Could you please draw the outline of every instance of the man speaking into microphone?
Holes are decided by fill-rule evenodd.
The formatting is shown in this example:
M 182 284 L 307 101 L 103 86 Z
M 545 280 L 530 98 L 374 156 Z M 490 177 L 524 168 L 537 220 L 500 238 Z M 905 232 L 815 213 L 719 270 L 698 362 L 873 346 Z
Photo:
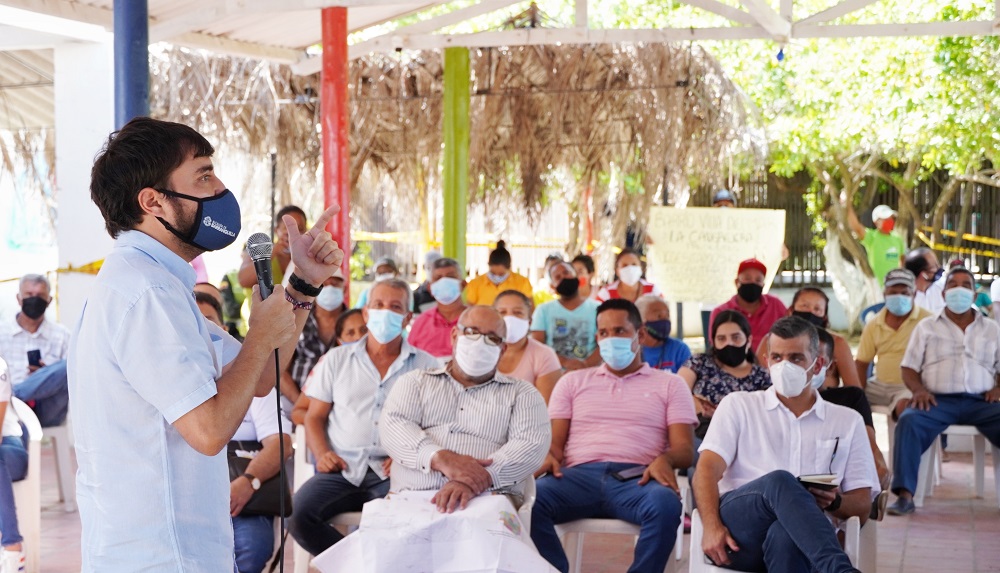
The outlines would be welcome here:
M 301 234 L 294 221 L 286 221 L 295 270 L 286 291 L 279 285 L 262 301 L 256 286 L 248 333 L 242 347 L 223 330 L 203 319 L 193 295 L 196 274 L 188 262 L 203 252 L 224 248 L 235 241 L 241 227 L 239 203 L 214 173 L 211 157 L 215 150 L 203 136 L 185 125 L 138 117 L 110 136 L 92 169 L 91 196 L 104 218 L 107 231 L 116 241 L 101 270 L 73 337 L 68 360 L 70 398 L 79 467 L 77 492 L 82 525 L 82 568 L 84 572 L 195 572 L 228 573 L 233 571 L 233 536 L 229 513 L 230 484 L 224 449 L 243 419 L 254 396 L 265 396 L 275 384 L 274 350 L 279 350 L 282 371 L 290 358 L 320 284 L 340 266 L 344 255 L 324 228 L 339 208 L 330 207 L 309 231 Z

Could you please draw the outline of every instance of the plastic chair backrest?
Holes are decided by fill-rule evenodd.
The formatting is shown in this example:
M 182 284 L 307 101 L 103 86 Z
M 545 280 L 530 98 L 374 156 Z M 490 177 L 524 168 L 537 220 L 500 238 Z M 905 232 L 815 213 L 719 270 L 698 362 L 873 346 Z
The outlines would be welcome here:
M 862 310 L 859 315 L 859 319 L 862 325 L 868 324 L 866 323 L 885 306 L 885 302 L 881 302 L 872 305 Z
M 16 415 L 27 430 L 30 441 L 41 442 L 43 435 L 43 431 L 39 421 L 33 410 L 25 403 L 16 397 L 12 397 L 10 403 Z

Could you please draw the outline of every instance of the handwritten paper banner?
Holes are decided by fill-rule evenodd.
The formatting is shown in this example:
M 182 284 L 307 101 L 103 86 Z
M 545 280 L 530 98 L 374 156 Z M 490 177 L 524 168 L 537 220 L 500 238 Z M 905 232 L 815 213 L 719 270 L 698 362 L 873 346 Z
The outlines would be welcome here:
M 676 302 L 696 302 L 719 304 L 731 298 L 736 293 L 735 280 L 739 263 L 747 258 L 758 258 L 769 269 L 765 279 L 765 293 L 772 281 L 780 262 L 784 240 L 785 210 L 725 208 L 696 208 L 652 207 L 647 234 L 654 243 L 647 248 L 647 276 L 659 286 L 668 300 Z

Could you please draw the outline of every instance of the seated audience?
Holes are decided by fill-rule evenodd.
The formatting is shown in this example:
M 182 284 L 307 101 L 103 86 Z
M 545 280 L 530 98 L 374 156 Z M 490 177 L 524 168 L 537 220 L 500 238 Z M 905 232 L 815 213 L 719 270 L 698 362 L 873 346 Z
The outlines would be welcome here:
M 565 370 L 576 370 L 600 364 L 600 355 L 595 344 L 595 325 L 596 311 L 599 304 L 595 301 L 582 297 L 579 292 L 580 283 L 572 266 L 564 261 L 551 266 L 550 273 L 550 281 L 560 298 L 542 304 L 535 309 L 531 324 L 531 336 L 536 340 L 545 344 L 554 350 L 559 357 L 560 363 Z
M 430 291 L 430 281 L 434 262 L 443 257 L 438 251 L 428 251 L 425 256 L 425 262 L 423 266 L 425 276 L 425 280 L 415 289 L 413 295 L 414 301 L 412 313 L 419 314 L 431 309 L 436 305 L 436 301 Z
M 871 453 L 867 445 L 862 421 L 855 411 L 823 401 L 808 382 L 823 367 L 817 359 L 819 342 L 815 327 L 799 317 L 787 317 L 774 322 L 768 342 L 768 361 L 772 387 L 762 392 L 734 392 L 721 401 L 700 451 L 698 467 L 693 480 L 694 493 L 704 527 L 702 550 L 717 565 L 743 571 L 803 572 L 836 573 L 856 571 L 841 547 L 831 519 L 840 522 L 857 515 L 864 523 L 870 512 L 873 491 L 879 488 Z M 816 474 L 834 474 L 832 489 L 809 487 L 795 477 Z
M 59 426 L 66 420 L 69 402 L 66 360 L 70 335 L 69 330 L 60 324 L 46 318 L 45 312 L 52 300 L 49 282 L 44 275 L 29 274 L 20 278 L 19 291 L 16 297 L 20 310 L 13 319 L 0 324 L 0 354 L 7 362 L 14 396 L 26 402 L 34 402 L 33 409 L 43 427 Z
M 488 260 L 489 270 L 488 274 L 476 276 L 465 288 L 465 297 L 468 305 L 492 305 L 497 295 L 508 290 L 514 290 L 522 293 L 530 298 L 532 294 L 532 287 L 528 278 L 512 271 L 512 261 L 510 253 L 505 247 L 505 242 L 501 240 L 490 254 Z
M 540 278 L 537 282 L 536 286 L 533 291 L 533 296 L 534 304 L 536 308 L 542 304 L 551 301 L 555 299 L 554 292 L 555 285 L 551 281 L 551 270 L 553 265 L 564 261 L 563 256 L 557 252 L 548 254 L 544 262 Z
M 11 378 L 6 362 L 0 357 L 0 432 L 0 572 L 23 573 L 26 569 L 23 538 L 19 531 L 12 482 L 24 479 L 27 473 L 28 457 L 22 430 L 16 415 L 10 405 L 12 395 Z
M 465 285 L 464 272 L 456 260 L 449 258 L 441 258 L 434 262 L 432 272 L 430 290 L 436 301 L 435 307 L 419 315 L 413 322 L 407 341 L 415 348 L 420 349 L 436 357 L 450 357 L 452 353 L 452 331 L 466 307 L 462 300 L 462 290 Z
M 536 502 L 532 512 L 531 536 L 542 556 L 563 573 L 568 572 L 568 563 L 554 525 L 585 518 L 613 518 L 641 526 L 630 572 L 661 573 L 670 558 L 682 512 L 674 469 L 689 467 L 693 456 L 693 427 L 697 421 L 690 393 L 678 376 L 652 368 L 643 362 L 638 350 L 645 335 L 637 308 L 627 300 L 608 300 L 599 306 L 596 322 L 602 366 L 569 373 L 557 384 L 548 406 L 552 425 L 552 444 L 542 472 L 550 474 L 538 480 Z M 620 475 L 634 472 L 630 478 Z
M 759 346 L 775 321 L 787 314 L 787 310 L 784 304 L 775 296 L 763 293 L 767 270 L 763 263 L 755 259 L 747 259 L 740 263 L 735 283 L 737 288 L 737 294 L 731 299 L 713 310 L 710 317 L 709 324 L 713 323 L 717 314 L 725 310 L 733 310 L 741 313 L 749 321 L 753 343 Z M 751 352 L 755 351 L 757 347 L 751 347 Z
M 752 348 L 753 340 L 747 319 L 737 311 L 728 310 L 717 314 L 711 326 L 710 336 L 713 346 L 706 352 L 690 358 L 678 372 L 687 383 L 694 396 L 699 422 L 695 435 L 700 439 L 704 438 L 716 409 L 723 398 L 733 392 L 740 391 L 751 392 L 768 388 L 771 383 L 766 369 L 754 363 Z
M 200 308 L 204 313 L 210 310 L 215 310 L 222 321 L 221 327 L 225 330 L 238 341 L 242 342 L 243 338 L 239 331 L 235 321 L 225 321 L 225 297 L 220 289 L 211 283 L 205 282 L 201 282 L 195 284 L 193 289 Z M 215 302 L 210 302 L 207 297 L 211 298 Z
M 502 293 L 495 298 L 493 306 L 504 320 L 506 328 L 506 348 L 498 364 L 498 372 L 512 378 L 523 380 L 535 385 L 547 404 L 553 388 L 563 373 L 558 357 L 551 348 L 528 336 L 531 323 L 532 299 L 526 296 L 521 291 L 509 290 Z
M 671 327 L 669 306 L 661 297 L 654 295 L 643 295 L 635 302 L 643 321 L 643 327 L 648 335 L 643 342 L 642 353 L 643 360 L 652 367 L 661 370 L 668 370 L 672 373 L 676 373 L 691 357 L 690 348 L 681 340 L 670 337 Z
M 912 334 L 917 324 L 932 314 L 914 303 L 916 278 L 908 269 L 894 269 L 886 275 L 884 292 L 885 306 L 864 326 L 855 361 L 857 373 L 865 388 L 866 396 L 872 406 L 886 406 L 892 409 L 892 415 L 896 420 L 907 406 L 912 395 L 903 382 L 900 365 Z M 870 365 L 876 360 L 872 377 L 868 376 Z
M 616 256 L 615 267 L 616 280 L 601 289 L 596 298 L 599 303 L 611 299 L 622 298 L 635 303 L 640 296 L 649 294 L 662 297 L 660 290 L 652 283 L 643 278 L 643 270 L 639 256 L 635 251 L 629 248 L 625 248 Z
M 809 322 L 819 329 L 828 329 L 829 323 L 828 315 L 829 297 L 821 290 L 814 287 L 803 287 L 794 294 L 791 307 L 788 311 L 788 316 L 797 316 Z M 825 387 L 835 388 L 840 386 L 842 381 L 843 385 L 861 388 L 862 386 L 854 366 L 854 359 L 849 345 L 843 337 L 831 332 L 830 334 L 834 341 L 833 362 L 827 364 Z M 766 344 L 760 344 L 757 351 L 758 361 L 762 363 L 766 362 Z
M 551 437 L 544 401 L 531 384 L 497 373 L 497 364 L 505 349 L 506 327 L 498 312 L 489 307 L 475 306 L 464 311 L 454 330 L 455 358 L 445 366 L 414 369 L 401 377 L 387 400 L 380 419 L 382 446 L 392 458 L 391 486 L 393 491 L 438 490 L 434 500 L 439 510 L 449 512 L 465 507 L 471 498 L 488 491 L 514 494 L 519 507 L 523 484 L 543 462 Z
M 335 347 L 352 344 L 362 339 L 368 333 L 362 309 L 350 309 L 340 315 L 335 325 Z M 305 415 L 308 410 L 310 400 L 305 391 L 309 377 L 315 369 L 315 365 L 307 374 L 303 382 L 302 389 L 291 413 L 291 419 L 295 425 L 305 424 Z M 316 362 L 317 366 L 322 359 L 321 356 Z
M 912 513 L 915 507 L 911 497 L 917 485 L 920 456 L 948 426 L 955 424 L 974 425 L 995 447 L 1000 445 L 1000 388 L 996 385 L 1000 364 L 1000 325 L 984 317 L 973 307 L 975 282 L 972 273 L 964 267 L 956 267 L 947 272 L 943 296 L 946 304 L 943 312 L 919 322 L 914 329 L 901 365 L 903 381 L 912 394 L 909 406 L 899 417 L 895 432 L 892 491 L 899 497 L 889 508 L 889 513 L 899 515 Z
M 310 401 L 305 420 L 307 445 L 316 460 L 316 473 L 295 494 L 289 531 L 299 544 L 314 556 L 321 553 L 343 537 L 327 522 L 340 513 L 358 511 L 366 501 L 385 496 L 390 485 L 383 464 L 388 456 L 379 444 L 378 417 L 393 385 L 404 374 L 412 370 L 437 366 L 437 360 L 424 352 L 413 348 L 402 337 L 403 330 L 410 319 L 411 296 L 408 284 L 400 279 L 387 279 L 372 286 L 367 308 L 362 311 L 369 333 L 357 343 L 334 348 L 327 353 L 309 381 L 306 391 Z
M 945 270 L 940 264 L 933 250 L 926 247 L 921 247 L 910 251 L 904 256 L 903 267 L 911 272 L 915 277 L 915 287 L 914 304 L 932 314 L 938 314 L 945 306 L 943 295 L 944 282 L 943 277 Z
M 400 274 L 398 267 L 395 261 L 388 257 L 383 257 L 376 261 L 374 266 L 375 270 L 374 283 L 392 279 L 398 278 Z M 353 308 L 364 308 L 367 304 L 369 294 L 372 287 L 369 287 L 360 294 Z
M 283 281 L 285 272 L 291 260 L 291 251 L 289 246 L 287 230 L 281 219 L 287 214 L 294 218 L 300 233 L 305 233 L 307 229 L 307 218 L 305 213 L 300 207 L 293 205 L 288 205 L 283 207 L 276 213 L 273 227 L 274 239 L 271 263 L 273 283 L 278 284 Z M 255 268 L 248 252 L 244 249 L 242 253 L 242 261 L 237 275 L 240 286 L 249 289 L 258 284 Z
M 590 256 L 585 254 L 580 254 L 573 258 L 571 263 L 575 270 L 580 281 L 580 295 L 588 299 L 597 298 L 598 290 L 593 288 L 593 281 L 595 277 L 596 268 L 594 259 Z

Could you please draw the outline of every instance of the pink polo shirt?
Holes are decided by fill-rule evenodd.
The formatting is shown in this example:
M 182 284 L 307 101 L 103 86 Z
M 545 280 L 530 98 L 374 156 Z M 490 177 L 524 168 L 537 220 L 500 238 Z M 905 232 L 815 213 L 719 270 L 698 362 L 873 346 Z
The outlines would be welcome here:
M 787 309 L 780 299 L 772 295 L 762 294 L 761 304 L 753 314 L 749 314 L 738 305 L 736 294 L 725 303 L 713 309 L 710 317 L 709 330 L 719 312 L 726 310 L 735 310 L 746 317 L 751 327 L 752 343 L 755 349 L 761 342 L 770 329 L 777 320 L 787 315 Z
M 411 346 L 423 350 L 435 357 L 450 357 L 453 353 L 451 334 L 453 329 L 458 324 L 458 317 L 453 321 L 448 321 L 438 310 L 436 305 L 432 310 L 421 313 L 413 322 L 407 340 Z
M 568 467 L 591 462 L 611 462 L 648 464 L 669 448 L 667 428 L 671 424 L 697 424 L 692 394 L 683 379 L 666 371 L 656 370 L 645 364 L 639 370 L 624 377 L 619 377 L 611 373 L 605 365 L 569 372 L 562 377 L 555 387 L 549 402 L 550 419 L 567 419 L 571 421 L 568 439 L 565 448 L 564 465 Z

